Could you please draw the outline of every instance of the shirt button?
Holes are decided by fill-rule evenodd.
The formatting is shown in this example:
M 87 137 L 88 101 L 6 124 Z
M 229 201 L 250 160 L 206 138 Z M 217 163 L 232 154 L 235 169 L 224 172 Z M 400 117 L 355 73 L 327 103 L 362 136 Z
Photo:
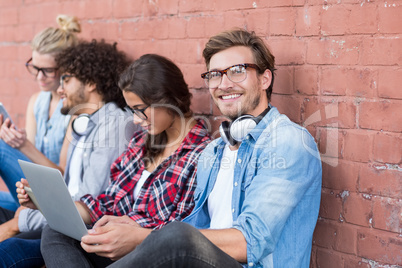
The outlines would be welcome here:
M 83 156 L 86 157 L 87 157 L 87 153 L 84 153 Z
M 48 143 L 48 138 L 46 137 L 44 137 L 43 140 L 45 143 Z
M 237 187 L 238 183 L 236 182 L 235 181 L 234 186 Z
M 240 164 L 242 161 L 243 160 L 239 159 L 236 161 Z
M 251 267 L 255 265 L 251 262 L 249 263 L 248 264 L 249 267 Z
M 234 207 L 232 210 L 232 213 L 236 212 L 235 211 Z

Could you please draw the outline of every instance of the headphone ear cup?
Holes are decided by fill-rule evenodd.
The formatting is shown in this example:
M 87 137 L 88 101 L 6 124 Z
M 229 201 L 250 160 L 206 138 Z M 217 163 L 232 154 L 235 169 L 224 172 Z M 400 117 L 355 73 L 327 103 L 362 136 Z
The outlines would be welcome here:
M 225 143 L 229 143 L 232 147 L 233 146 L 237 143 L 236 142 L 231 136 L 230 131 L 230 123 L 227 121 L 223 121 L 220 126 L 219 129 L 220 135 L 222 139 Z
M 88 114 L 82 114 L 73 120 L 72 124 L 72 128 L 75 133 L 81 136 L 85 134 L 88 124 L 88 123 L 90 119 Z
M 256 118 L 250 115 L 244 115 L 234 120 L 236 121 L 233 121 L 230 127 L 230 132 L 231 138 L 238 142 L 241 142 L 256 126 L 258 122 L 257 122 Z

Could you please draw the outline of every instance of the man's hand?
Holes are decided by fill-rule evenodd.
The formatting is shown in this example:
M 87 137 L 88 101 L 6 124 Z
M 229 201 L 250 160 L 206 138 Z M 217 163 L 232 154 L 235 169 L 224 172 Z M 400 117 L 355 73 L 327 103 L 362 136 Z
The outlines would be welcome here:
M 95 253 L 101 256 L 116 260 L 124 256 L 136 248 L 147 236 L 152 230 L 141 227 L 127 216 L 119 217 L 109 216 L 105 216 L 96 223 L 93 229 L 89 230 L 89 234 L 81 238 L 81 245 L 84 250 L 89 253 Z
M 25 207 L 33 209 L 38 209 L 34 203 L 32 201 L 29 196 L 26 192 L 24 188 L 24 186 L 30 187 L 26 179 L 21 179 L 21 181 L 17 182 L 16 185 L 17 189 L 16 190 L 18 199 L 20 204 Z
M 18 217 L 21 210 L 25 209 L 25 207 L 22 207 L 22 206 L 18 208 L 14 216 L 14 218 L 0 225 L 0 242 L 1 242 L 16 235 L 16 234 L 20 233 L 18 225 Z

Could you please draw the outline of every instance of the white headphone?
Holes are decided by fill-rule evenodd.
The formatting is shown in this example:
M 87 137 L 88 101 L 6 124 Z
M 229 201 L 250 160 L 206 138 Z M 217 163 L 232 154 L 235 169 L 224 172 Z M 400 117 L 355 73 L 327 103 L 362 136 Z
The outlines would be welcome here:
M 84 113 L 85 114 L 80 114 L 78 117 L 73 120 L 72 124 L 72 128 L 75 133 L 80 136 L 84 135 L 87 129 L 88 123 L 90 119 L 90 117 L 88 114 Z
M 225 121 L 220 124 L 219 131 L 222 139 L 225 143 L 229 143 L 232 146 L 236 145 L 239 142 L 243 141 L 247 135 L 251 132 L 269 111 L 270 107 L 266 108 L 261 114 L 256 117 L 248 114 L 243 115 L 239 117 L 232 122 Z

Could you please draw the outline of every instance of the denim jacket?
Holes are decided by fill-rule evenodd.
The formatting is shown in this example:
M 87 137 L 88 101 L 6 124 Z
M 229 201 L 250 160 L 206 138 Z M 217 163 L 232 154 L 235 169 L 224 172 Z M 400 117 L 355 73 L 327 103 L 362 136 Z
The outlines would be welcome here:
M 320 157 L 315 141 L 306 129 L 292 122 L 284 115 L 280 114 L 276 108 L 271 106 L 271 110 L 247 136 L 238 149 L 237 159 L 234 172 L 232 202 L 233 227 L 241 231 L 247 241 L 247 262 L 244 266 L 254 267 L 277 268 L 288 267 L 309 268 L 313 233 L 317 220 L 320 204 L 322 171 Z M 207 201 L 215 183 L 219 169 L 225 143 L 219 138 L 208 145 L 200 157 L 197 169 L 197 187 L 195 193 L 195 207 L 193 211 L 184 221 L 200 229 L 209 228 L 210 221 Z

